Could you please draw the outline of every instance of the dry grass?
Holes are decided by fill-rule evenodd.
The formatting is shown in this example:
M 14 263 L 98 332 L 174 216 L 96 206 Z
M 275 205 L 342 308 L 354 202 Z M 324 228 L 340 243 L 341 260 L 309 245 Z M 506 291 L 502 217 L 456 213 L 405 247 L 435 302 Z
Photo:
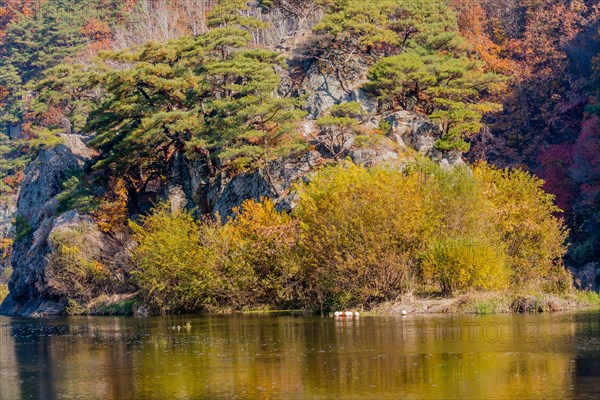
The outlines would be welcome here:
M 584 308 L 600 308 L 600 294 L 592 292 L 575 291 L 564 294 L 528 294 L 497 292 L 472 292 L 451 297 L 406 295 L 393 302 L 384 303 L 374 308 L 371 313 L 391 315 L 401 314 L 403 309 L 409 313 L 426 314 L 442 313 L 485 314 L 523 312 L 542 312 L 563 311 Z

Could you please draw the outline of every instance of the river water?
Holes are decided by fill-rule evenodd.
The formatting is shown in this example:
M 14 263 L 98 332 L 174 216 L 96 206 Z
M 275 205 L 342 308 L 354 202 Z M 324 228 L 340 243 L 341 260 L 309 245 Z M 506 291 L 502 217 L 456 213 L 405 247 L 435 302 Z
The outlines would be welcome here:
M 474 315 L 448 316 L 364 317 L 348 319 L 294 315 L 241 315 L 181 316 L 142 318 L 110 317 L 79 317 L 31 320 L 0 317 L 0 399 L 236 399 L 545 399 L 600 399 L 600 313 L 596 312 L 478 316 Z

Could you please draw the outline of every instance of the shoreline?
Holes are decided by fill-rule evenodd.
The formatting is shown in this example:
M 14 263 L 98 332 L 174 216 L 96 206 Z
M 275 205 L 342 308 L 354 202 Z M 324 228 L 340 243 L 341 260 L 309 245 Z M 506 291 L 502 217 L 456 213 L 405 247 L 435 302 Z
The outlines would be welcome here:
M 367 313 L 375 315 L 402 315 L 402 311 L 413 314 L 508 314 L 571 311 L 586 309 L 600 309 L 600 293 L 585 291 L 574 291 L 569 293 L 559 294 L 537 293 L 538 294 L 491 292 L 472 292 L 449 297 L 434 296 L 422 297 L 411 295 L 404 296 L 396 301 L 382 303 Z
M 485 292 L 469 292 L 448 297 L 439 295 L 422 295 L 406 294 L 393 301 L 388 301 L 369 308 L 361 307 L 350 307 L 346 309 L 335 311 L 351 311 L 370 316 L 388 316 L 440 314 L 452 314 L 456 315 L 467 314 L 503 314 L 538 313 L 600 309 L 600 292 L 575 290 L 564 294 Z M 138 300 L 136 292 L 120 295 L 102 296 L 93 300 L 85 306 L 67 307 L 63 316 L 159 316 L 160 314 L 147 313 L 142 303 Z M 185 314 L 163 314 L 167 315 L 202 315 L 211 314 L 215 315 L 289 313 L 312 315 L 319 314 L 306 309 L 285 310 L 273 309 L 267 306 L 259 306 L 243 310 L 235 310 L 227 308 L 214 309 L 207 312 L 196 312 Z M 36 318 L 52 317 L 58 315 L 37 315 Z M 333 316 L 331 311 L 327 316 Z
M 427 296 L 411 295 L 405 295 L 394 301 L 385 302 L 368 309 L 357 307 L 350 307 L 347 311 L 356 311 L 366 315 L 390 316 L 403 315 L 403 311 L 409 314 L 484 314 L 531 313 L 552 312 L 600 309 L 600 293 L 596 292 L 576 290 L 565 294 L 485 292 L 471 292 L 448 297 L 431 295 Z M 111 296 L 91 302 L 88 306 L 86 311 L 79 315 L 102 316 L 115 316 L 122 315 L 145 316 L 144 312 L 140 312 L 141 304 L 136 299 L 134 294 Z M 253 309 L 241 310 L 233 310 L 225 308 L 205 313 L 191 313 L 195 315 L 210 314 L 260 314 L 290 312 L 297 313 L 316 314 L 308 310 L 278 310 L 265 307 L 258 307 Z

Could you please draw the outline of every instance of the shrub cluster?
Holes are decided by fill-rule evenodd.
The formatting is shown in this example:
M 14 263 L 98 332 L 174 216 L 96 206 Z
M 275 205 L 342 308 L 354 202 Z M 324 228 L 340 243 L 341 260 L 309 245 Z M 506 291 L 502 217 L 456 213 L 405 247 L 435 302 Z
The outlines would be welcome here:
M 366 168 L 350 164 L 326 168 L 314 174 L 310 183 L 299 185 L 299 205 L 292 214 L 279 213 L 271 200 L 247 201 L 223 224 L 212 220 L 196 221 L 189 212 L 172 212 L 165 206 L 159 206 L 139 224 L 131 223 L 137 245 L 134 254 L 137 283 L 146 302 L 154 312 L 186 312 L 216 308 L 299 307 L 325 312 L 338 307 L 371 307 L 378 303 L 396 298 L 403 293 L 427 289 L 449 295 L 468 290 L 502 290 L 511 286 L 547 291 L 567 290 L 571 281 L 561 262 L 566 233 L 550 196 L 544 193 L 538 179 L 524 172 L 497 170 L 485 165 L 444 170 L 430 162 L 419 162 L 402 170 L 386 167 Z
M 131 263 L 129 252 L 127 247 L 128 237 L 124 232 L 111 236 L 100 230 L 103 225 L 99 226 L 90 219 L 74 224 L 65 224 L 54 230 L 49 234 L 48 243 L 51 250 L 47 256 L 48 266 L 45 273 L 50 293 L 56 297 L 68 299 L 67 314 L 79 314 L 86 312 L 85 305 L 105 295 L 130 293 L 135 289 L 131 283 L 130 269 Z

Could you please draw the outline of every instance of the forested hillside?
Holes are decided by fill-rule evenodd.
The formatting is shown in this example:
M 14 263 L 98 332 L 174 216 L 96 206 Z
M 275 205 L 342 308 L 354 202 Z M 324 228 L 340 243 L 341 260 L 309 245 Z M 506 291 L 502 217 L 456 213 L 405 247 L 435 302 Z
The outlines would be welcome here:
M 1 284 L 9 281 L 10 294 L 2 305 L 3 312 L 21 315 L 94 312 L 121 307 L 155 313 L 267 307 L 303 308 L 326 312 L 339 306 L 369 308 L 405 293 L 433 293 L 449 296 L 474 290 L 544 294 L 573 292 L 573 283 L 587 290 L 600 274 L 600 92 L 600 9 L 594 0 L 366 1 L 354 0 L 8 0 L 0 5 L 0 184 Z

